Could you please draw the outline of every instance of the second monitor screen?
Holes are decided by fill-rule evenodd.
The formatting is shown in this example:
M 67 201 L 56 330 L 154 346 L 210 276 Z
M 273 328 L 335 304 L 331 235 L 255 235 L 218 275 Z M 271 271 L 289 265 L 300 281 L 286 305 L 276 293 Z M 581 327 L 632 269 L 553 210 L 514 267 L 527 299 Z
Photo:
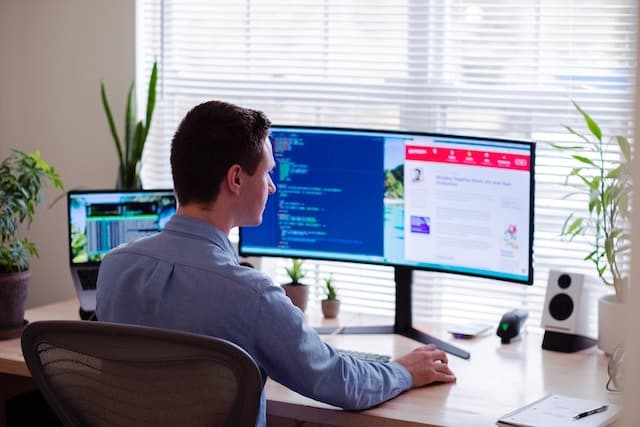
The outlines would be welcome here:
M 278 190 L 267 202 L 262 226 L 241 228 L 240 249 L 243 254 L 313 258 L 397 265 L 531 283 L 533 172 L 534 145 L 528 142 L 416 133 L 296 127 L 273 127 L 271 137 L 276 165 L 272 176 Z

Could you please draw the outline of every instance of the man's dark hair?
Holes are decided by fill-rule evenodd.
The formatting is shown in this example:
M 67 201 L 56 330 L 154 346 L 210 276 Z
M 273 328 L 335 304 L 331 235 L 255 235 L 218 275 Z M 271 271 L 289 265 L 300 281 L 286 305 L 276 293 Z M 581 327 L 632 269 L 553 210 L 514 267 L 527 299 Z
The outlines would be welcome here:
M 175 192 L 180 204 L 186 204 L 194 202 L 207 203 L 215 201 L 219 192 L 220 185 L 230 167 L 235 164 L 240 165 L 244 171 L 250 175 L 254 174 L 263 156 L 263 143 L 268 134 L 271 123 L 263 112 L 245 108 L 219 101 L 209 101 L 196 106 L 185 115 L 173 138 L 171 148 L 171 166 Z

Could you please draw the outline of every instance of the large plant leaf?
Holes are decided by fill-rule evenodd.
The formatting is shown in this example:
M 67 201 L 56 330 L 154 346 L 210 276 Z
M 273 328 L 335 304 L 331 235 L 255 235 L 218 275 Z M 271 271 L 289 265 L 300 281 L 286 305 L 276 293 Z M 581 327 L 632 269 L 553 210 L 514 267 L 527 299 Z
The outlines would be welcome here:
M 149 81 L 145 119 L 146 123 L 142 121 L 136 122 L 135 82 L 131 84 L 128 90 L 125 111 L 125 122 L 123 140 L 119 138 L 107 98 L 104 84 L 101 83 L 101 92 L 103 104 L 109 125 L 110 130 L 115 143 L 118 154 L 119 164 L 119 184 L 125 188 L 134 188 L 135 182 L 138 182 L 137 175 L 145 141 L 148 135 L 149 130 L 156 101 L 156 91 L 158 70 L 157 63 L 154 62 Z
M 135 101 L 133 98 L 134 89 L 135 85 L 132 82 L 128 90 L 125 113 L 125 168 L 129 168 L 135 160 L 132 144 L 132 131 L 135 124 L 136 114 Z
M 587 137 L 580 133 L 574 130 L 572 127 L 565 125 L 564 128 L 572 134 L 578 137 L 588 143 L 591 144 L 591 142 Z M 576 146 L 575 149 L 581 149 L 584 147 L 580 146 Z M 557 147 L 556 148 L 564 149 L 565 148 Z
M 609 171 L 606 176 L 607 179 L 615 179 L 619 178 L 624 171 L 625 169 L 623 165 L 619 165 L 619 166 Z
M 621 215 L 623 218 L 627 218 L 630 216 L 629 199 L 628 193 L 627 191 L 623 191 L 618 197 L 618 205 L 619 211 Z
M 111 111 L 107 97 L 105 88 L 103 82 L 101 82 L 101 94 L 102 102 L 105 113 L 115 146 L 117 151 L 120 164 L 123 164 L 123 155 L 121 143 L 119 138 L 117 132 Z
M 132 144 L 133 156 L 136 160 L 136 164 L 132 164 L 132 168 L 137 168 L 137 163 L 141 160 L 145 142 L 145 128 L 141 120 L 136 125 L 132 140 Z
M 145 130 L 143 140 L 144 141 L 146 140 L 151 124 L 153 113 L 155 107 L 156 99 L 157 70 L 157 63 L 154 61 L 148 87 L 147 100 L 146 116 L 145 125 Z
M 615 256 L 614 251 L 613 239 L 609 238 L 608 236 L 605 240 L 604 244 L 606 257 L 607 261 L 609 264 L 613 264 Z
M 632 248 L 632 245 L 630 244 L 623 244 L 625 245 L 621 245 L 615 249 L 617 253 L 622 253 L 628 251 Z
M 594 120 L 574 101 L 572 101 L 575 107 L 582 115 L 591 133 L 601 142 L 602 140 L 602 133 L 600 128 Z
M 630 162 L 632 154 L 631 153 L 631 149 L 629 141 L 623 136 L 618 135 L 616 138 L 617 141 L 621 151 L 622 152 L 626 162 Z
M 602 211 L 602 202 L 600 198 L 598 197 L 597 193 L 593 192 L 589 201 L 588 208 L 590 214 L 593 215 L 595 211 L 596 217 L 595 221 L 597 224 L 600 220 L 599 217 Z M 599 230 L 596 230 L 596 233 L 599 233 Z
M 585 164 L 595 167 L 597 167 L 594 162 L 590 159 L 586 157 L 579 155 L 572 155 L 573 158 Z
M 582 233 L 584 229 L 583 224 L 583 220 L 582 218 L 578 218 L 568 227 L 564 234 L 568 236 L 571 239 L 575 238 L 577 235 L 582 234 Z
M 608 266 L 604 265 L 602 267 L 598 269 L 599 276 L 602 278 L 605 273 L 607 269 L 607 267 Z
M 572 146 L 567 145 L 552 143 L 550 143 L 551 146 L 556 149 L 561 150 L 576 150 L 584 148 L 582 147 L 584 146 L 578 145 L 570 145 Z M 586 140 L 587 139 L 583 136 L 578 134 L 569 127 L 565 125 L 565 128 L 569 129 L 571 131 Z
M 565 221 L 562 228 L 561 234 L 564 235 L 568 235 L 578 227 L 580 227 L 584 219 L 580 218 L 574 219 L 574 215 L 570 214 L 565 220 Z
M 594 258 L 597 254 L 597 249 L 590 252 L 590 253 L 585 256 L 584 260 L 590 260 L 594 259 Z

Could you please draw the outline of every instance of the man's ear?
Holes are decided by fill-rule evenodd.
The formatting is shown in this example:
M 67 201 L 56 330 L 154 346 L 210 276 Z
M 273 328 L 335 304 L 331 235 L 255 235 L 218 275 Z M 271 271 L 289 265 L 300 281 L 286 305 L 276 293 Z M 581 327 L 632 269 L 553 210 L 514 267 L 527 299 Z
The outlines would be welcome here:
M 240 191 L 240 187 L 242 182 L 242 169 L 239 165 L 235 164 L 230 167 L 227 172 L 226 179 L 226 183 L 229 190 L 232 194 L 238 195 Z

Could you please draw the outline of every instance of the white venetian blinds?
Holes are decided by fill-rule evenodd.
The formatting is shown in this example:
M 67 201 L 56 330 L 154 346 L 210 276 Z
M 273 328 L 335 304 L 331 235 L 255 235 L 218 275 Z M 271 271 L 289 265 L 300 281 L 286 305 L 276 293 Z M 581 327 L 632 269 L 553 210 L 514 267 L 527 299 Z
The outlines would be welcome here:
M 293 0 L 143 0 L 138 6 L 138 81 L 144 81 L 155 58 L 160 64 L 160 98 L 146 151 L 142 178 L 146 187 L 172 186 L 168 160 L 170 139 L 182 115 L 195 104 L 208 99 L 221 99 L 262 110 L 277 124 L 320 125 L 415 130 L 537 140 L 535 223 L 535 285 L 531 287 L 444 274 L 416 273 L 414 291 L 414 317 L 450 320 L 482 320 L 495 322 L 504 310 L 520 306 L 530 309 L 530 323 L 538 324 L 548 271 L 552 268 L 591 273 L 591 266 L 582 260 L 589 250 L 583 242 L 562 242 L 558 235 L 567 212 L 584 207 L 582 200 L 564 199 L 563 178 L 571 165 L 547 144 L 570 140 L 562 124 L 583 128 L 570 100 L 574 99 L 598 121 L 607 135 L 618 133 L 631 136 L 634 86 L 637 0 Z M 356 265 L 307 262 L 310 277 L 318 278 L 317 298 L 322 298 L 321 279 L 327 270 L 332 272 L 345 309 L 391 314 L 393 307 L 393 275 L 390 269 Z M 595 293 L 608 290 L 595 286 Z M 280 266 L 277 278 L 284 280 Z

